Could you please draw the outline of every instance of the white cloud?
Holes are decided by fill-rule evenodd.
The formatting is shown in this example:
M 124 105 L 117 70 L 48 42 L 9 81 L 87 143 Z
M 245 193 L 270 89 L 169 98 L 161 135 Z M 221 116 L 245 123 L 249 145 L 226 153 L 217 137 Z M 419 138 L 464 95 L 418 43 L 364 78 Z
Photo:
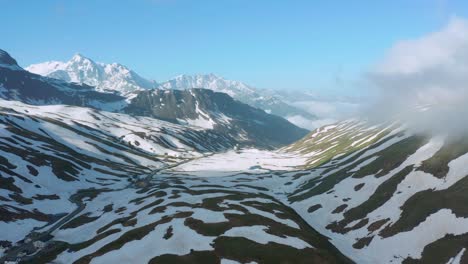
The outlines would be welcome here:
M 468 54 L 468 33 L 468 24 L 466 20 L 458 17 L 453 17 L 442 31 L 435 32 L 421 38 L 413 40 L 402 41 L 398 43 L 392 48 L 387 56 L 381 64 L 377 68 L 376 73 L 380 74 L 397 75 L 404 75 L 419 74 L 432 69 L 441 67 L 450 69 L 450 71 L 460 71 L 459 67 L 465 67 L 466 70 Z
M 380 98 L 377 103 L 368 113 L 374 117 L 397 117 L 422 129 L 440 130 L 439 132 L 448 132 L 462 128 L 464 132 L 468 125 L 465 124 L 468 116 L 468 72 L 468 21 L 454 16 L 442 30 L 429 34 L 418 39 L 399 42 L 390 50 L 382 62 L 375 67 L 374 71 L 369 74 L 368 78 L 373 86 L 377 87 L 381 94 Z M 425 111 L 420 111 L 424 107 Z
M 337 120 L 328 118 L 322 119 L 317 119 L 311 120 L 304 117 L 300 115 L 293 115 L 295 116 L 291 116 L 287 117 L 287 120 L 295 125 L 306 129 L 313 130 L 320 127 L 337 122 Z
M 342 119 L 354 115 L 359 107 L 359 104 L 351 102 L 347 102 L 336 100 L 308 100 L 304 101 L 298 101 L 291 104 L 304 110 L 321 118 Z
M 300 100 L 302 96 L 295 96 L 295 101 L 289 101 L 288 103 L 304 110 L 310 113 L 316 117 L 316 119 L 308 119 L 300 115 L 296 115 L 287 117 L 287 120 L 300 127 L 312 130 L 330 124 L 335 123 L 341 120 L 355 116 L 361 106 L 356 103 L 337 98 L 317 99 L 307 98 L 307 96 L 303 96 L 304 100 Z

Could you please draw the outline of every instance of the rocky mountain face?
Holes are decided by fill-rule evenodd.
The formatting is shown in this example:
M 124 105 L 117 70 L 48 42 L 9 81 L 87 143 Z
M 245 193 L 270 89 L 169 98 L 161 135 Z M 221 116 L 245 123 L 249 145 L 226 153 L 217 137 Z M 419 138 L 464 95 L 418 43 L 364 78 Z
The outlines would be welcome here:
M 191 89 L 189 90 L 157 90 L 140 92 L 131 102 L 125 111 L 133 114 L 149 116 L 181 124 L 188 124 L 214 130 L 226 135 L 231 136 L 245 145 L 265 147 L 268 148 L 275 147 L 291 143 L 307 134 L 307 130 L 295 126 L 284 119 L 273 115 L 270 115 L 261 110 L 239 102 L 224 93 L 213 92 L 212 90 L 204 89 Z
M 121 95 L 125 96 L 137 91 L 155 88 L 156 82 L 145 79 L 133 71 L 122 65 L 117 63 L 107 64 L 96 62 L 80 54 L 75 54 L 68 62 L 52 61 L 31 65 L 26 68 L 27 71 L 37 74 L 66 81 L 89 85 L 95 87 L 97 91 L 104 92 L 116 92 Z
M 9 55 L 6 51 L 0 50 L 0 65 L 2 65 L 2 67 L 10 67 L 13 69 L 20 69 L 20 67 L 18 65 L 16 60 Z

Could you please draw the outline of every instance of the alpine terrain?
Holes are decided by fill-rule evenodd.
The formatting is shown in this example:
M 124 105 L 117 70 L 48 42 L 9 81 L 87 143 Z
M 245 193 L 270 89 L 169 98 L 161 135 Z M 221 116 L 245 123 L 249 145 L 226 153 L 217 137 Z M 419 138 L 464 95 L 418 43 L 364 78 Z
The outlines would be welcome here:
M 163 119 L 178 124 L 191 124 L 201 129 L 208 130 L 214 133 L 221 133 L 220 138 L 230 137 L 230 140 L 241 146 L 258 146 L 271 148 L 290 143 L 304 136 L 308 131 L 298 127 L 283 119 L 234 100 L 227 95 L 204 89 L 192 89 L 184 91 L 152 89 L 133 90 L 131 95 L 120 92 L 107 92 L 87 84 L 71 83 L 58 79 L 37 75 L 22 69 L 8 53 L 2 51 L 0 74 L 0 97 L 9 100 L 16 100 L 35 105 L 61 104 L 90 107 L 95 109 Z M 98 65 L 87 59 L 80 58 L 90 63 L 89 65 Z M 272 131 L 281 132 L 283 136 L 278 135 Z
M 79 55 L 66 63 L 54 62 L 22 68 L 7 52 L 0 51 L 0 262 L 37 263 L 468 263 L 468 159 L 468 139 L 465 135 L 417 132 L 400 119 L 378 123 L 362 119 L 349 119 L 308 132 L 282 118 L 285 114 L 272 115 L 264 111 L 269 100 L 258 102 L 258 91 L 239 82 L 228 81 L 216 76 L 180 76 L 163 84 L 147 81 L 121 65 L 98 64 Z M 283 105 L 273 100 L 273 105 Z

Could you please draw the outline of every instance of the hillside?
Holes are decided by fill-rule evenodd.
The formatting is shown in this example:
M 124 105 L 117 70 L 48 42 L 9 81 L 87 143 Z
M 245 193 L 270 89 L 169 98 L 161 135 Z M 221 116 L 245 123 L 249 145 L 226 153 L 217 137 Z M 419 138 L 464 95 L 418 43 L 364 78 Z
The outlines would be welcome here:
M 301 138 L 307 134 L 307 130 L 298 127 L 279 117 L 268 114 L 261 110 L 239 102 L 233 99 L 225 93 L 219 93 L 206 89 L 192 89 L 188 90 L 156 90 L 140 92 L 136 97 L 132 99 L 131 103 L 124 111 L 128 113 L 152 117 L 169 121 L 181 124 L 187 124 L 213 130 L 223 134 L 234 138 L 245 146 L 253 146 L 267 148 L 282 146 L 289 144 Z
M 79 212 L 48 234 L 52 225 L 41 227 L 34 232 L 51 247 L 41 250 L 26 258 L 34 261 L 55 259 L 59 262 L 86 261 L 107 262 L 135 255 L 155 263 L 188 259 L 195 262 L 216 262 L 224 259 L 275 263 L 283 258 L 297 263 L 311 258 L 324 263 L 340 263 L 353 260 L 358 263 L 447 263 L 464 263 L 466 225 L 463 201 L 468 145 L 464 138 L 410 134 L 397 124 L 370 126 L 366 122 L 348 121 L 319 129 L 292 145 L 275 152 L 252 150 L 219 152 L 224 146 L 211 150 L 219 153 L 203 155 L 203 150 L 188 147 L 187 140 L 178 139 L 183 148 L 173 151 L 170 156 L 147 156 L 150 151 L 144 147 L 149 144 L 160 145 L 161 141 L 128 137 L 120 148 L 127 149 L 113 159 L 103 160 L 110 152 L 106 142 L 82 143 L 95 138 L 91 136 L 106 127 L 102 125 L 87 129 L 88 140 L 65 140 L 69 150 L 65 151 L 62 141 L 52 144 L 44 137 L 54 132 L 55 140 L 68 134 L 43 124 L 44 133 L 28 124 L 71 122 L 78 109 L 70 109 L 69 114 L 51 114 L 49 107 L 38 107 L 35 116 L 24 112 L 29 106 L 10 103 L 9 108 L 2 111 L 10 116 L 3 121 L 3 129 L 21 136 L 9 134 L 2 138 L 3 154 L 2 171 L 10 174 L 3 180 L 7 187 L 2 207 L 9 216 L 2 225 L 23 229 L 2 243 L 26 243 L 20 241 L 33 227 L 55 222 L 64 214 L 73 213 L 71 202 L 77 203 Z M 83 156 L 64 154 L 59 164 L 72 161 L 70 171 L 48 184 L 41 180 L 45 167 L 39 167 L 34 158 L 18 159 L 11 155 L 25 156 L 25 151 L 14 154 L 24 147 L 12 142 L 47 142 L 47 149 L 54 145 L 64 153 L 71 151 L 84 152 Z M 126 116 L 87 110 L 90 119 L 99 118 L 106 125 L 106 117 L 115 120 Z M 142 119 L 121 119 L 128 129 L 141 128 Z M 91 173 L 85 164 L 100 164 L 99 174 Z M 159 252 L 145 246 L 149 241 L 158 241 Z M 53 172 L 57 153 L 47 158 Z M 28 157 L 42 145 L 37 144 L 27 149 Z M 72 193 L 83 193 L 77 197 L 90 197 L 80 202 Z M 58 183 L 68 179 L 67 191 Z M 28 181 L 41 187 L 33 192 Z M 53 196 L 58 187 L 66 195 Z M 18 133 L 18 128 L 39 132 Z M 282 252 L 281 256 L 271 255 L 273 249 Z M 51 203 L 56 205 L 54 210 L 48 209 Z M 120 133 L 111 136 L 123 139 Z M 184 246 L 174 247 L 181 240 Z M 119 131 L 112 128 L 107 133 Z M 70 160 L 71 155 L 80 159 Z M 71 129 L 61 124 L 62 129 Z M 48 233 L 47 240 L 42 232 Z
M 468 148 L 466 137 L 417 135 L 412 134 L 398 128 L 388 129 L 363 137 L 356 137 L 360 134 L 367 134 L 366 130 L 361 129 L 351 137 L 349 124 L 339 124 L 325 132 L 326 128 L 313 133 L 300 143 L 295 143 L 289 150 L 298 148 L 315 150 L 316 143 L 310 144 L 314 138 L 328 138 L 322 142 L 331 144 L 337 140 L 342 144 L 341 137 L 333 138 L 340 130 L 345 140 L 355 138 L 345 154 L 329 155 L 331 148 L 324 152 L 316 152 L 312 159 L 324 161 L 321 165 L 305 171 L 294 183 L 291 190 L 284 199 L 312 226 L 328 237 L 335 246 L 358 263 L 465 263 L 468 259 L 465 253 L 465 235 L 468 231 L 464 209 L 464 190 L 468 172 L 466 165 L 468 158 Z
M 1 174 L 0 207 L 2 211 L 0 260 L 14 260 L 19 257 L 23 262 L 41 263 L 53 261 L 59 263 L 88 262 L 130 261 L 137 256 L 139 262 L 165 263 L 184 260 L 206 263 L 232 260 L 269 262 L 282 261 L 306 262 L 311 259 L 324 263 L 341 263 L 348 260 L 324 237 L 311 228 L 293 211 L 282 203 L 264 187 L 259 187 L 257 181 L 248 173 L 226 178 L 196 178 L 166 171 L 191 161 L 198 157 L 211 156 L 210 152 L 221 152 L 230 147 L 229 141 L 202 129 L 198 132 L 185 127 L 149 118 L 141 118 L 70 106 L 32 106 L 12 101 L 1 101 L 0 136 L 0 168 Z M 279 255 L 271 255 L 274 250 Z

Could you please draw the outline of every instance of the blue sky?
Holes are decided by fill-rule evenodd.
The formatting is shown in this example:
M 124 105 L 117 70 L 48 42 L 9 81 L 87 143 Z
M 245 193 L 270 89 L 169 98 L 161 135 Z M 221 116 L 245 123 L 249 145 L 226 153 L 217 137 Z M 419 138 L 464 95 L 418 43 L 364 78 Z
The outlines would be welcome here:
M 434 0 L 353 1 L 273 0 L 158 0 L 123 1 L 110 0 L 88 1 L 52 1 L 0 0 L 2 11 L 2 20 L 0 48 L 7 50 L 17 59 L 22 66 L 49 60 L 67 60 L 78 52 L 97 61 L 123 63 L 145 77 L 163 81 L 179 74 L 214 73 L 261 88 L 286 89 L 309 89 L 333 93 L 353 93 L 359 85 L 359 76 L 384 56 L 385 52 L 397 41 L 420 36 L 439 29 L 454 15 L 468 18 L 468 1 Z

